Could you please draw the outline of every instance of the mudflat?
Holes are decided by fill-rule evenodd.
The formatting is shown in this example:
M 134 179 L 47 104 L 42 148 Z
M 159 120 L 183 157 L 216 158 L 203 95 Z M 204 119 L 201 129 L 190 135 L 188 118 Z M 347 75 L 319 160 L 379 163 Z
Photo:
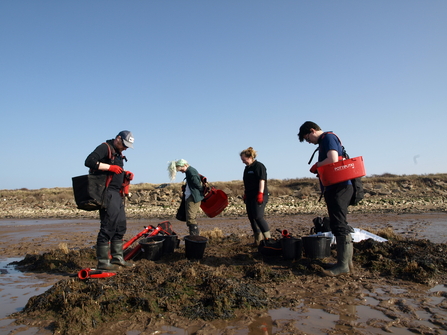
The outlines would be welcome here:
M 280 256 L 264 256 L 248 245 L 252 240 L 247 217 L 235 217 L 199 218 L 202 235 L 209 237 L 202 260 L 187 260 L 183 238 L 187 233 L 185 223 L 168 218 L 181 241 L 179 247 L 173 253 L 155 261 L 143 259 L 135 261 L 135 268 L 123 270 L 111 278 L 81 280 L 74 276 L 80 269 L 96 267 L 94 246 L 99 225 L 97 220 L 68 219 L 36 220 L 1 220 L 0 231 L 4 240 L 0 248 L 3 257 L 25 257 L 17 264 L 24 271 L 56 282 L 46 292 L 30 299 L 25 309 L 10 316 L 18 326 L 7 325 L 5 329 L 39 329 L 39 334 L 152 334 L 157 332 L 164 334 L 382 334 L 390 332 L 400 334 L 441 334 L 447 331 L 446 293 L 445 228 L 446 213 L 395 214 L 350 214 L 350 223 L 353 227 L 367 230 L 389 238 L 388 242 L 374 242 L 370 240 L 355 243 L 354 257 L 355 273 L 334 278 L 322 277 L 320 272 L 327 262 L 335 261 L 335 253 L 324 259 L 308 259 L 304 253 L 301 259 L 285 260 Z M 278 231 L 286 229 L 294 236 L 299 237 L 309 235 L 314 215 L 279 215 L 267 217 L 276 238 L 282 238 Z M 147 226 L 157 226 L 163 219 L 130 219 L 126 239 L 131 238 Z
M 267 257 L 249 245 L 253 240 L 249 223 L 244 211 L 240 183 L 216 185 L 229 195 L 230 205 L 216 218 L 198 217 L 201 235 L 208 238 L 203 258 L 199 260 L 188 259 L 185 254 L 186 225 L 174 218 L 179 203 L 180 185 L 132 185 L 133 199 L 127 202 L 128 226 L 125 240 L 129 240 L 147 226 L 156 226 L 163 221 L 169 221 L 181 241 L 177 249 L 158 260 L 134 259 L 135 267 L 121 270 L 109 278 L 80 280 L 76 275 L 80 269 L 96 267 L 94 247 L 99 226 L 97 213 L 77 210 L 69 190 L 61 189 L 2 191 L 0 205 L 3 215 L 0 225 L 2 258 L 15 258 L 14 265 L 27 276 L 20 284 L 36 276 L 41 282 L 35 288 L 46 288 L 50 282 L 51 288 L 29 298 L 28 303 L 0 323 L 0 331 L 17 334 L 138 334 L 412 334 L 442 334 L 447 332 L 447 306 L 446 215 L 447 175 L 430 176 L 386 176 L 364 179 L 366 197 L 359 206 L 351 207 L 348 220 L 352 227 L 368 231 L 387 240 L 383 242 L 368 239 L 354 243 L 354 273 L 329 279 L 321 275 L 321 270 L 337 259 L 334 245 L 329 256 L 324 258 L 312 258 L 304 252 L 295 259 L 286 259 L 280 254 Z M 271 195 L 266 215 L 275 239 L 281 239 L 280 231 L 285 229 L 295 237 L 300 238 L 310 234 L 314 217 L 326 215 L 324 203 L 318 201 L 318 189 L 312 180 L 271 181 Z M 3 297 L 8 290 L 8 286 L 2 286 Z

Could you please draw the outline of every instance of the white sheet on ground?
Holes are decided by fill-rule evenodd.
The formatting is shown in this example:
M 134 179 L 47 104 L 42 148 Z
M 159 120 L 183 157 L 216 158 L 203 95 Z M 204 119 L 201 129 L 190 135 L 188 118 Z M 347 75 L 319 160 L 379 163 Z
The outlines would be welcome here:
M 353 237 L 353 242 L 359 242 L 370 238 L 376 241 L 381 242 L 385 242 L 388 240 L 379 236 L 364 230 L 356 228 L 354 228 L 354 233 L 351 233 L 352 239 Z M 332 239 L 332 244 L 335 244 L 336 242 L 335 236 L 330 232 L 319 232 L 319 233 L 308 236 L 322 236 L 331 237 Z

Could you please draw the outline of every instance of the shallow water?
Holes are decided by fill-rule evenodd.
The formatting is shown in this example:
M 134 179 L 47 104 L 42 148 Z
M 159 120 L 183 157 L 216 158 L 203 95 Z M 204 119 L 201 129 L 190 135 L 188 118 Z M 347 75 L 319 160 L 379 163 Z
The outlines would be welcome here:
M 417 285 L 413 287 L 383 286 L 374 286 L 361 292 L 361 297 L 352 297 L 349 302 L 337 311 L 326 306 L 313 304 L 311 299 L 304 298 L 293 309 L 285 308 L 270 310 L 249 322 L 238 320 L 218 323 L 213 334 L 223 334 L 229 331 L 233 334 L 263 335 L 267 334 L 288 333 L 326 334 L 330 331 L 337 334 L 351 334 L 353 329 L 364 334 L 415 334 L 404 325 L 406 312 L 414 327 L 425 327 L 429 333 L 438 334 L 447 333 L 435 320 L 447 320 L 446 303 L 442 292 L 447 292 L 446 283 L 441 283 L 429 289 Z M 9 314 L 23 309 L 30 297 L 44 292 L 61 277 L 49 275 L 24 274 L 7 264 L 22 258 L 1 258 L 0 263 L 0 333 L 11 333 L 22 335 L 45 335 L 51 332 L 33 327 L 24 327 L 11 325 L 12 319 L 6 318 Z M 85 245 L 91 245 L 95 240 L 98 224 L 96 220 L 0 220 L 0 230 L 2 237 L 12 244 L 17 243 L 19 248 L 23 241 L 32 241 L 41 247 L 70 240 L 75 232 L 84 238 Z M 407 237 L 427 238 L 436 243 L 444 243 L 446 239 L 445 221 L 447 217 L 444 213 L 430 214 L 419 215 L 409 214 L 400 215 L 392 214 L 379 214 L 351 215 L 350 223 L 353 227 L 379 229 L 389 226 L 395 231 Z M 246 231 L 249 227 L 247 220 L 235 218 L 212 218 L 212 225 L 229 232 L 236 230 Z M 279 228 L 289 229 L 292 233 L 295 226 L 309 221 L 310 216 L 297 216 L 278 217 Z M 171 334 L 184 335 L 194 333 L 200 329 L 193 326 L 184 329 L 172 326 L 162 326 L 156 334 Z M 129 220 L 129 234 L 134 234 L 147 225 L 157 225 L 161 220 Z M 399 308 L 404 320 L 396 320 L 391 312 L 397 300 Z M 64 238 L 55 240 L 51 236 L 56 231 L 69 232 Z M 183 224 L 173 228 L 180 234 L 186 233 Z M 140 335 L 140 331 L 130 330 L 125 335 Z
M 50 288 L 59 279 L 46 276 L 42 278 L 34 274 L 26 274 L 19 271 L 12 265 L 9 263 L 21 260 L 21 258 L 7 258 L 5 259 L 0 259 L 0 333 L 4 334 L 18 328 L 18 326 L 10 325 L 12 320 L 6 317 L 12 313 L 22 310 L 25 306 L 29 298 L 43 293 Z M 38 332 L 38 328 L 34 328 L 23 330 L 25 331 L 14 333 L 22 335 L 35 334 Z

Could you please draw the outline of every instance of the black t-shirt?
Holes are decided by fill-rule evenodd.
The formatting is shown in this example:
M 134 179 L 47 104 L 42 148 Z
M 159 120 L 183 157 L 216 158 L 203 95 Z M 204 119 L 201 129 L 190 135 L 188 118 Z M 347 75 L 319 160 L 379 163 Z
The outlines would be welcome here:
M 245 167 L 243 176 L 243 180 L 245 189 L 245 193 L 248 198 L 252 198 L 256 197 L 259 191 L 259 184 L 260 180 L 265 180 L 265 184 L 264 193 L 266 195 L 268 194 L 267 181 L 267 172 L 265 166 L 261 163 L 256 160 L 250 165 Z

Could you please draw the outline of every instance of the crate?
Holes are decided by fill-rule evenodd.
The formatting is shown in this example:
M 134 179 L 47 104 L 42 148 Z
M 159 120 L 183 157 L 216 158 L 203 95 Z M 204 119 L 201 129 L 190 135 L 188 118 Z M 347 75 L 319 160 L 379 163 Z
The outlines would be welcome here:
M 360 156 L 354 158 L 342 160 L 337 162 L 321 166 L 317 168 L 320 180 L 324 186 L 329 186 L 338 183 L 361 177 L 366 175 L 363 158 L 364 157 Z

